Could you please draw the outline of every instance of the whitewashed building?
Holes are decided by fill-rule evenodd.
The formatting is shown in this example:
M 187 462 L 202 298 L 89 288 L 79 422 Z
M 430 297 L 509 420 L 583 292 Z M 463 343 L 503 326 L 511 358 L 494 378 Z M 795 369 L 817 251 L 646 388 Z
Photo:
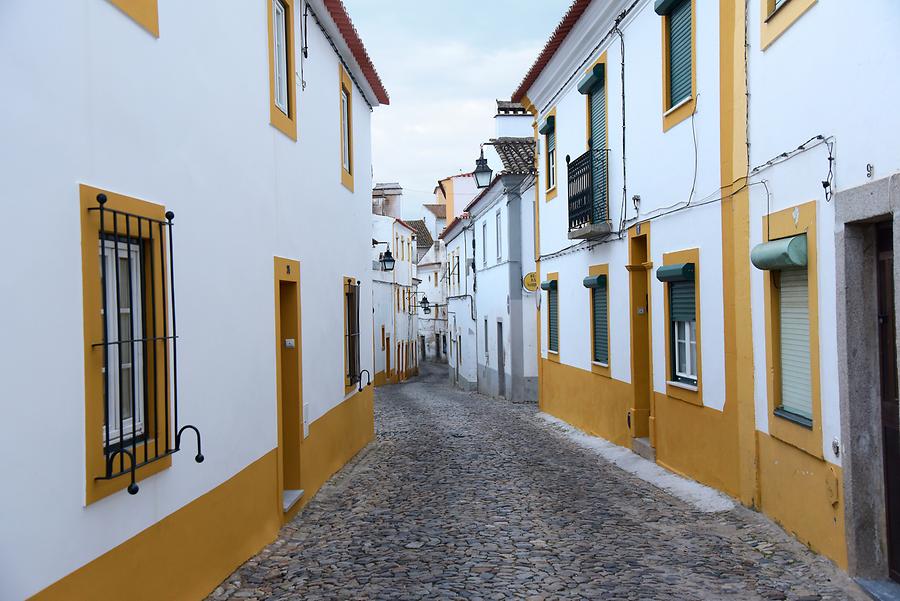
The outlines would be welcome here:
M 363 372 L 373 367 L 371 314 L 370 120 L 373 107 L 389 103 L 387 94 L 340 0 L 262 0 L 217 6 L 172 0 L 77 0 L 52 6 L 18 0 L 4 3 L 0 20 L 0 76 L 4 82 L 0 166 L 10 202 L 4 204 L 12 227 L 0 239 L 4 287 L 0 328 L 9 344 L 0 352 L 5 418 L 0 427 L 5 492 L 0 498 L 0 599 L 149 599 L 201 598 L 268 542 L 325 481 L 373 437 L 373 391 Z M 341 244 L 334 244 L 335 224 L 340 224 Z
M 373 303 L 373 345 L 375 356 L 375 370 L 374 381 L 377 386 L 402 382 L 417 373 L 418 361 L 416 341 L 418 328 L 416 305 L 418 279 L 416 275 L 414 230 L 410 225 L 395 217 L 383 215 L 372 215 L 372 235 L 373 255 L 372 259 Z M 385 261 L 387 250 L 390 250 L 393 263 L 392 269 Z
M 771 516 L 808 546 L 858 574 L 879 578 L 900 574 L 900 538 L 887 529 L 892 512 L 900 516 L 900 499 L 890 493 L 900 464 L 896 433 L 897 417 L 892 225 L 900 146 L 892 137 L 899 117 L 884 105 L 900 85 L 877 74 L 880 65 L 900 65 L 900 49 L 892 36 L 900 18 L 892 1 L 878 0 L 861 12 L 841 3 L 794 0 L 698 2 L 694 0 L 576 1 L 512 97 L 533 112 L 540 182 L 535 193 L 538 271 L 544 293 L 538 310 L 541 409 L 733 496 Z M 848 30 L 863 34 L 851 50 L 828 42 Z M 821 87 L 843 73 L 840 86 Z
M 421 359 L 443 363 L 447 363 L 448 340 L 447 273 L 447 266 L 444 242 L 438 239 L 433 241 L 429 249 L 420 259 L 416 266 L 417 277 L 420 281 L 418 288 L 419 295 L 418 318 L 418 335 Z M 428 313 L 422 305 L 422 299 L 428 299 Z
M 445 274 L 448 324 L 447 328 L 450 341 L 447 356 L 450 382 L 464 390 L 477 391 L 477 339 L 476 335 L 477 317 L 474 295 L 474 236 L 468 215 L 464 213 L 459 217 L 453 219 L 441 235 L 446 247 L 446 266 Z

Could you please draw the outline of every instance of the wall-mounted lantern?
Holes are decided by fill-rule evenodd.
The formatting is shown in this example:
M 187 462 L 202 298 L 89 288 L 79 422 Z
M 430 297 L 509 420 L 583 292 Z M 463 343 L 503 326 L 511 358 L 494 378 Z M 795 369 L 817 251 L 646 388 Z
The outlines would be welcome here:
M 492 169 L 488 166 L 488 162 L 484 157 L 482 146 L 480 156 L 476 161 L 476 167 L 473 173 L 475 178 L 477 187 L 480 189 L 486 188 L 491 184 L 493 174 Z

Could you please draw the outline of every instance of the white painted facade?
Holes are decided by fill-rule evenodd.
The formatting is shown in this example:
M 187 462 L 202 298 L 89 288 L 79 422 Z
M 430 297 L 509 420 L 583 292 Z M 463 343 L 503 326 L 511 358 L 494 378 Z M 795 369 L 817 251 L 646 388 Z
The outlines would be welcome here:
M 343 277 L 362 279 L 360 315 L 371 313 L 370 254 L 370 106 L 379 104 L 321 0 L 309 0 L 354 78 L 352 111 L 355 193 L 341 185 L 339 90 L 339 58 L 312 17 L 308 33 L 309 57 L 303 61 L 304 89 L 299 74 L 301 44 L 296 44 L 298 142 L 270 126 L 267 17 L 263 2 L 229 3 L 228 9 L 210 11 L 208 5 L 160 0 L 160 38 L 152 36 L 106 0 L 81 0 L 48 6 L 30 2 L 5 2 L 0 20 L 0 77 L 6 83 L 0 126 L 0 171 L 6 184 L 8 230 L 0 239 L 4 291 L 0 327 L 7 344 L 0 353 L 0 374 L 7 413 L 0 428 L 0 453 L 9 459 L 2 470 L 6 493 L 0 500 L 0 598 L 28 598 L 225 482 L 277 446 L 273 256 L 299 259 L 302 327 L 302 395 L 307 421 L 314 422 L 351 395 L 344 388 Z M 206 462 L 195 464 L 192 440 L 173 458 L 171 467 L 140 482 L 140 492 L 132 497 L 123 490 L 87 506 L 85 502 L 85 436 L 85 390 L 82 286 L 79 191 L 81 183 L 161 204 L 175 213 L 174 246 L 178 336 L 178 396 L 181 422 L 199 426 Z M 362 344 L 361 365 L 372 369 L 372 347 Z M 363 340 L 371 340 L 371 320 L 361 319 Z M 295 7 L 296 39 L 300 40 L 301 2 Z M 335 229 L 340 228 L 341 244 L 334 244 Z
M 475 279 L 472 270 L 473 257 L 472 246 L 473 233 L 469 219 L 460 219 L 451 223 L 442 236 L 447 248 L 447 262 L 446 277 L 449 347 L 448 359 L 450 382 L 466 390 L 477 390 L 477 385 L 477 310 L 475 305 L 474 292 Z
M 400 220 L 390 216 L 372 215 L 372 239 L 377 241 L 373 248 L 372 264 L 373 298 L 373 346 L 375 353 L 375 369 L 373 379 L 381 383 L 383 377 L 386 382 L 396 382 L 406 378 L 417 364 L 414 354 L 418 326 L 415 308 L 417 284 L 416 266 L 414 262 L 415 244 L 413 229 Z M 395 265 L 393 271 L 384 271 L 379 260 L 386 247 L 378 242 L 389 242 Z
M 697 84 L 699 99 L 696 114 L 664 133 L 662 126 L 662 95 L 660 18 L 654 11 L 652 1 L 641 2 L 620 24 L 626 49 L 625 78 L 626 123 L 623 149 L 621 53 L 619 36 L 609 34 L 616 18 L 629 4 L 621 1 L 605 3 L 593 1 L 527 94 L 538 110 L 538 123 L 556 108 L 557 197 L 547 201 L 543 136 L 539 140 L 540 183 L 538 197 L 541 274 L 559 273 L 560 309 L 560 362 L 584 370 L 591 371 L 590 294 L 581 283 L 592 265 L 609 265 L 609 362 L 612 378 L 631 383 L 630 315 L 628 304 L 628 255 L 627 228 L 641 221 L 652 220 L 651 262 L 662 266 L 663 253 L 693 248 L 700 249 L 702 281 L 698 299 L 701 315 L 703 404 L 719 411 L 724 405 L 724 353 L 722 337 L 723 311 L 721 251 L 721 220 L 719 203 L 701 204 L 719 196 L 719 61 L 704 58 L 719 56 L 719 21 L 715 2 L 697 13 Z M 575 87 L 583 75 L 605 52 L 606 62 L 609 214 L 614 234 L 601 243 L 569 240 L 566 180 L 566 156 L 574 160 L 587 150 L 586 99 Z M 650 299 L 653 341 L 665 340 L 663 284 L 652 277 Z M 664 344 L 653 344 L 653 390 L 665 393 L 667 366 Z M 547 358 L 547 323 L 545 310 L 541 324 L 542 358 Z M 627 158 L 627 198 L 623 198 L 623 153 Z M 640 195 L 639 209 L 635 211 L 634 195 Z M 669 212 L 691 201 L 688 209 Z
M 420 281 L 418 288 L 420 302 L 423 296 L 429 300 L 430 312 L 426 315 L 422 307 L 418 307 L 418 337 L 420 347 L 424 339 L 424 357 L 420 355 L 420 360 L 424 359 L 446 363 L 449 342 L 447 338 L 448 326 L 448 313 L 446 284 L 447 280 L 447 266 L 445 249 L 443 240 L 437 240 L 420 260 L 416 267 L 417 277 Z
M 834 194 L 900 173 L 900 147 L 894 134 L 900 130 L 900 116 L 889 99 L 900 95 L 900 81 L 883 75 L 885 66 L 900 66 L 900 49 L 894 34 L 900 26 L 900 12 L 891 0 L 875 0 L 862 11 L 844 3 L 816 2 L 775 40 L 764 49 L 760 25 L 763 20 L 759 1 L 749 3 L 749 52 L 748 56 L 750 167 L 755 169 L 750 178 L 750 248 L 762 242 L 764 215 L 815 200 L 816 204 L 818 276 L 820 381 L 822 420 L 822 452 L 828 461 L 841 466 L 841 454 L 835 454 L 832 442 L 841 440 L 837 354 L 834 203 L 826 201 L 822 182 L 829 179 L 829 144 L 833 145 L 834 166 L 832 187 Z M 763 272 L 751 269 L 751 285 L 754 332 L 765 332 Z M 766 376 L 765 336 L 755 337 L 753 349 L 755 380 L 764 384 Z M 769 433 L 766 387 L 756 386 L 756 429 Z M 846 31 L 857 31 L 852 48 L 822 42 Z M 805 142 L 812 149 L 770 166 L 766 164 L 783 153 L 793 151 Z M 836 88 L 816 89 L 822 81 L 835 81 Z M 808 140 L 821 134 L 826 140 Z

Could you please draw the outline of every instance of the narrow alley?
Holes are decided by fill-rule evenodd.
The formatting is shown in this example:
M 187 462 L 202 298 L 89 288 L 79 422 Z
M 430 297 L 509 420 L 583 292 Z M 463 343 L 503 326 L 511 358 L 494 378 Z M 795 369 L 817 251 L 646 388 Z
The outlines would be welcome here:
M 330 481 L 301 513 L 283 528 L 277 541 L 246 563 L 212 593 L 211 599 L 574 599 L 862 599 L 855 585 L 826 559 L 812 553 L 760 515 L 741 507 L 717 513 L 703 512 L 611 464 L 576 443 L 539 416 L 534 403 L 517 404 L 451 389 L 446 382 L 446 368 L 424 363 L 421 377 L 402 385 L 381 387 L 376 393 L 376 439 Z

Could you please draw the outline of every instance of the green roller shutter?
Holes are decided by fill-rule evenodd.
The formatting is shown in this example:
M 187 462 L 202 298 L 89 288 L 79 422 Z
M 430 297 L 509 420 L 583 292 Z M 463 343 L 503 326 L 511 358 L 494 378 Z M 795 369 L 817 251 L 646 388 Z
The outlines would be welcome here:
M 593 308 L 593 361 L 608 364 L 609 359 L 608 342 L 608 318 L 607 303 L 608 301 L 607 282 L 605 277 L 600 277 L 600 287 L 591 289 Z
M 558 291 L 555 287 L 548 291 L 548 326 L 549 350 L 559 352 L 559 343 L 558 339 L 559 335 L 558 316 Z
M 607 155 L 606 151 L 607 135 L 607 115 L 605 81 L 600 81 L 592 89 L 590 93 L 590 112 L 592 161 L 593 191 L 592 223 L 600 223 L 608 220 L 607 195 Z
M 691 0 L 683 0 L 673 7 L 667 17 L 669 49 L 669 82 L 670 86 L 669 107 L 673 107 L 692 95 L 692 29 Z
M 695 321 L 696 317 L 695 304 L 695 285 L 694 281 L 673 281 L 668 283 L 670 304 L 669 309 L 671 321 Z
M 781 270 L 779 288 L 781 394 L 782 410 L 807 419 L 812 420 L 811 375 L 809 333 L 808 288 L 807 270 L 803 269 Z

